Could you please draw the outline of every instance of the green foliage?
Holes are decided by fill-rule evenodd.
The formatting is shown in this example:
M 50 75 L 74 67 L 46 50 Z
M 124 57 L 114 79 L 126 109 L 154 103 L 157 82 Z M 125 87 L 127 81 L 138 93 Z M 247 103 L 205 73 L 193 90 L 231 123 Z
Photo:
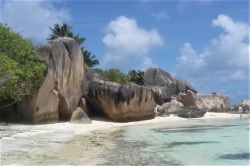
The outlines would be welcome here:
M 130 84 L 129 80 L 126 74 L 122 73 L 119 69 L 111 69 L 106 72 L 105 73 L 103 77 L 104 79 L 112 82 L 116 82 L 123 85 L 126 84 L 124 85 Z
M 84 64 L 84 72 L 86 72 L 90 69 L 88 65 L 85 63 Z
M 111 69 L 107 71 L 103 71 L 100 69 L 95 69 L 94 72 L 98 73 L 102 76 L 105 81 L 116 82 L 122 85 L 128 85 L 132 82 L 129 81 L 129 79 L 126 74 L 122 73 L 119 69 Z
M 126 74 L 122 73 L 119 69 L 111 69 L 107 71 L 103 71 L 100 69 L 93 69 L 92 71 L 96 73 L 99 73 L 103 78 L 106 81 L 116 82 L 122 85 L 128 85 L 132 83 L 135 84 L 139 85 L 144 86 L 144 72 L 139 70 L 138 71 L 132 70 L 129 71 L 128 74 Z
M 54 24 L 54 26 L 52 29 L 50 26 L 50 29 L 52 33 L 50 34 L 50 38 L 48 38 L 48 40 L 52 40 L 57 38 L 60 37 L 70 37 L 76 40 L 76 41 L 79 45 L 83 44 L 86 39 L 85 38 L 81 38 L 80 39 L 79 34 L 74 34 L 71 30 L 71 28 L 74 26 L 70 26 L 65 23 L 61 26 L 58 24 Z M 84 57 L 84 67 L 85 71 L 90 68 L 93 68 L 93 66 L 99 65 L 99 61 L 97 60 L 95 55 L 91 55 L 91 52 L 90 52 L 86 50 L 84 52 L 84 47 L 81 47 L 82 52 Z
M 83 38 L 80 38 L 78 33 L 77 35 L 72 32 L 71 29 L 74 26 L 70 26 L 65 23 L 64 22 L 62 26 L 61 26 L 58 24 L 54 24 L 54 26 L 52 29 L 50 26 L 50 30 L 53 32 L 50 34 L 50 38 L 47 40 L 52 40 L 57 38 L 60 37 L 70 37 L 76 40 L 76 41 L 79 45 L 83 44 L 83 42 L 87 39 Z
M 106 81 L 116 82 L 123 85 L 129 85 L 130 83 L 134 83 L 140 85 L 144 85 L 144 81 L 143 76 L 144 78 L 144 72 L 139 70 L 138 71 L 132 70 L 129 71 L 128 75 L 127 75 L 123 73 L 118 69 L 111 69 L 107 71 L 103 71 L 100 69 L 94 69 L 94 72 L 99 73 L 103 78 Z M 65 23 L 61 26 L 59 24 L 55 24 L 53 28 L 49 28 L 52 32 L 50 35 L 49 41 L 59 37 L 71 37 L 75 39 L 78 43 L 80 46 L 85 40 L 85 38 L 80 38 L 78 33 L 76 36 L 70 29 L 74 26 L 70 26 Z M 84 58 L 84 67 L 85 71 L 86 71 L 93 68 L 94 66 L 99 65 L 99 61 L 97 60 L 95 55 L 91 55 L 91 52 L 86 50 L 82 47 L 82 50 Z
M 83 50 L 84 60 L 85 64 L 89 67 L 87 68 L 93 68 L 93 66 L 98 65 L 99 65 L 99 62 L 96 58 L 95 60 L 96 56 L 95 55 L 91 55 L 91 52 L 90 52 L 86 50 L 84 52 Z
M 47 67 L 43 63 L 45 60 L 39 56 L 39 55 L 34 49 L 32 41 L 28 39 L 23 39 L 21 35 L 12 31 L 11 28 L 6 25 L 0 24 L 0 83 L 0 100 L 7 100 L 18 101 L 24 98 L 25 95 L 33 93 L 34 91 L 38 89 L 44 78 L 43 73 Z
M 140 85 L 144 85 L 144 72 L 139 70 L 138 71 L 132 70 L 131 69 L 128 73 L 129 80 L 134 83 Z

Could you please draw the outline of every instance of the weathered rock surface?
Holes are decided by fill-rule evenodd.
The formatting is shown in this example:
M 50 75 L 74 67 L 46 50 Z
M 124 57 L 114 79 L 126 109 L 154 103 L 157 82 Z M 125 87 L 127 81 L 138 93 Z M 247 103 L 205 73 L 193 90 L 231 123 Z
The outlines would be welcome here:
M 229 97 L 226 95 L 218 93 L 206 94 L 196 94 L 191 91 L 187 91 L 186 95 L 182 93 L 177 96 L 177 101 L 181 102 L 185 106 L 195 106 L 201 109 L 205 109 L 211 112 L 228 112 L 230 109 L 230 104 Z
M 183 80 L 179 80 L 175 79 L 172 75 L 165 71 L 159 68 L 151 68 L 147 69 L 144 75 L 145 86 L 151 88 L 154 94 L 155 102 L 160 105 L 165 104 L 163 103 L 170 102 L 171 100 L 171 98 L 176 96 L 180 93 L 186 93 L 188 89 L 189 90 L 194 91 L 192 92 L 197 93 L 195 89 L 187 82 Z
M 96 111 L 109 117 L 111 120 L 119 122 L 126 121 L 133 121 L 154 118 L 154 97 L 152 91 L 148 88 L 141 86 L 139 86 L 132 84 L 130 86 L 126 86 L 120 85 L 116 83 L 104 81 L 100 78 L 102 77 L 97 74 L 95 74 L 90 71 L 88 71 L 85 75 L 83 82 L 83 90 L 84 96 L 89 103 L 94 107 Z
M 240 106 L 241 108 L 242 106 L 243 111 L 243 113 L 246 112 L 248 112 L 249 114 L 250 110 L 250 100 L 245 100 L 238 102 L 234 104 L 234 108 L 231 110 L 237 112 Z
M 50 122 L 55 122 L 59 120 L 57 119 L 69 120 L 73 111 L 77 108 L 82 97 L 82 81 L 84 76 L 83 61 L 83 57 L 81 49 L 77 42 L 74 39 L 66 37 L 58 38 L 40 46 L 36 49 L 39 53 L 41 57 L 45 58 L 47 63 L 47 74 L 45 79 L 37 94 L 35 94 L 28 99 L 27 102 L 19 103 L 17 107 L 17 110 L 20 115 L 21 116 L 28 121 L 34 123 L 40 123 L 45 121 Z
M 90 110 L 89 105 L 85 98 L 82 98 L 79 104 L 79 106 L 87 115 L 91 114 L 91 108 Z
M 178 112 L 178 116 L 177 114 L 178 117 L 187 118 L 196 118 L 203 117 L 207 111 L 203 109 L 197 108 L 199 107 L 191 106 L 187 106 L 185 107 L 181 107 Z
M 91 124 L 92 122 L 84 111 L 79 107 L 72 113 L 72 115 L 70 121 L 70 123 L 77 124 Z
M 164 103 L 160 108 L 160 115 L 163 114 L 161 115 L 168 114 L 177 113 L 179 110 L 179 108 L 184 106 L 182 103 L 175 100 L 170 101 L 172 102 Z

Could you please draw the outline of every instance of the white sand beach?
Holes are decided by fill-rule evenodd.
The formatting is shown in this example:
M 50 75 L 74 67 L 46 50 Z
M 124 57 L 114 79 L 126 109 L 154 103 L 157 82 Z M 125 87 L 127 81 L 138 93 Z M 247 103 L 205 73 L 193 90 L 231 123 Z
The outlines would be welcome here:
M 203 116 L 205 117 L 197 118 L 189 118 L 191 119 L 176 117 L 178 116 L 162 117 L 158 116 L 153 119 L 140 121 L 128 122 L 113 122 L 106 118 L 102 117 L 94 117 L 92 120 L 92 124 L 72 124 L 68 122 L 61 122 L 53 124 L 33 125 L 13 125 L 12 128 L 18 128 L 27 127 L 27 129 L 39 130 L 38 133 L 42 133 L 58 131 L 58 130 L 63 131 L 71 132 L 73 134 L 85 134 L 90 133 L 95 130 L 105 129 L 109 129 L 133 125 L 153 124 L 156 123 L 164 123 L 176 121 L 192 120 L 199 119 L 223 119 L 236 118 L 240 118 L 240 114 L 222 113 L 216 113 L 208 112 Z M 27 136 L 36 134 L 36 132 L 24 132 L 21 134 L 17 134 L 17 136 Z M 245 114 L 242 118 L 250 117 L 249 116 L 249 114 Z
M 110 148 L 114 145 L 114 142 L 110 141 L 113 132 L 119 132 L 124 126 L 162 123 L 166 123 L 176 121 L 185 121 L 199 119 L 229 119 L 240 118 L 240 114 L 220 113 L 215 113 L 207 112 L 204 117 L 200 118 L 190 119 L 180 118 L 175 116 L 167 117 L 156 117 L 150 120 L 139 121 L 122 123 L 112 122 L 110 120 L 103 118 L 92 118 L 92 124 L 71 124 L 68 122 L 62 122 L 53 124 L 37 125 L 29 125 L 15 124 L 1 125 L 1 165 L 68 165 L 83 165 L 79 163 L 84 163 L 84 165 L 96 165 L 102 163 L 104 159 L 99 157 L 102 153 L 104 151 Z M 242 118 L 249 118 L 249 114 L 244 114 Z

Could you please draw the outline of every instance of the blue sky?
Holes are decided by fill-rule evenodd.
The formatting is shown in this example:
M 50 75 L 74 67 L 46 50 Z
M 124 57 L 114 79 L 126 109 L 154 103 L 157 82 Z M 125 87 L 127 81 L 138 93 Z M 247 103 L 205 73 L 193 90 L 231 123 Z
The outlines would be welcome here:
M 217 92 L 227 94 L 230 98 L 231 104 L 244 99 L 250 99 L 249 94 L 249 20 L 249 1 L 244 0 L 226 1 L 205 0 L 207 1 L 173 0 L 153 1 L 155 0 L 105 1 L 86 0 L 70 1 L 63 0 L 47 1 L 37 0 L 23 1 L 3 0 L 1 4 L 0 18 L 2 23 L 7 23 L 20 33 L 25 37 L 33 38 L 37 44 L 46 43 L 50 33 L 49 27 L 52 27 L 56 23 L 62 24 L 64 22 L 70 25 L 74 25 L 73 32 L 87 39 L 83 45 L 89 51 L 96 56 L 100 63 L 97 67 L 104 70 L 112 68 L 117 68 L 125 72 L 131 69 L 138 70 L 145 70 L 150 67 L 159 67 L 175 76 L 178 79 L 183 79 L 188 81 L 200 93 L 210 93 Z

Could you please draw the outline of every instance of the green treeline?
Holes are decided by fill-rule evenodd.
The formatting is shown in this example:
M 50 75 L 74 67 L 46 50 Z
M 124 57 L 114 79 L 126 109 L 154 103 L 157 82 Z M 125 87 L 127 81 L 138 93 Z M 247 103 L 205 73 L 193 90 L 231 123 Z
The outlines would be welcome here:
M 93 72 L 98 73 L 102 76 L 105 81 L 117 82 L 118 83 L 122 85 L 127 85 L 131 84 L 131 83 L 140 85 L 144 85 L 144 72 L 139 70 L 137 71 L 135 70 L 131 70 L 126 74 L 122 72 L 118 69 L 110 69 L 106 71 L 102 71 L 101 69 L 93 69 Z

